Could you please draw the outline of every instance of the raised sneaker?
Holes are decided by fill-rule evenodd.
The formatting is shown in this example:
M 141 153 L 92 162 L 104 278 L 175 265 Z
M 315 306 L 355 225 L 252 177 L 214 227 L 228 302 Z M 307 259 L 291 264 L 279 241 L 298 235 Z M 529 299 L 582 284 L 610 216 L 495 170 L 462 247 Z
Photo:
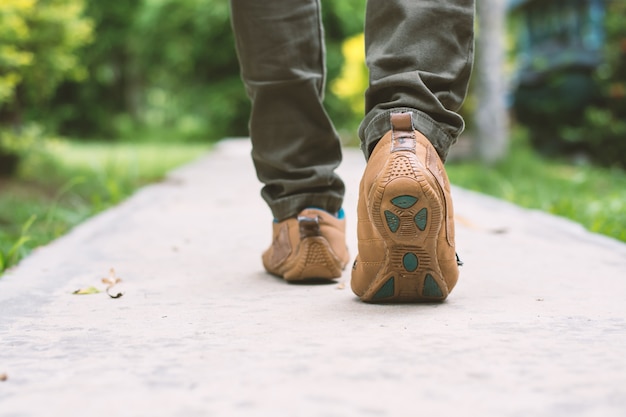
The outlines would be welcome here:
M 369 159 L 360 185 L 357 232 L 359 252 L 353 267 L 351 284 L 353 291 L 365 302 L 423 302 L 444 300 L 456 284 L 458 277 L 458 259 L 455 252 L 453 212 L 449 181 L 440 158 L 429 140 L 419 132 L 413 129 L 412 113 L 395 113 L 390 116 L 392 129 L 379 141 Z

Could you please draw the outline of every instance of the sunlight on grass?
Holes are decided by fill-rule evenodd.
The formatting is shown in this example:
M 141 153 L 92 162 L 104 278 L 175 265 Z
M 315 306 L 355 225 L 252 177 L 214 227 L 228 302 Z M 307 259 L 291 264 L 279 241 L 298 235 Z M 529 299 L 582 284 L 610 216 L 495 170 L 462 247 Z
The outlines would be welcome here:
M 0 253 L 0 272 L 15 263 L 33 249 L 62 235 L 87 218 L 122 201 L 143 185 L 161 180 L 172 169 L 197 158 L 208 151 L 209 144 L 139 144 L 81 143 L 62 141 L 46 142 L 45 150 L 33 153 L 25 160 L 17 178 L 0 183 Z
M 456 185 L 504 199 L 524 207 L 537 209 L 568 218 L 580 223 L 590 231 L 607 235 L 626 242 L 626 173 L 622 170 L 595 167 L 587 164 L 572 165 L 562 161 L 545 159 L 535 154 L 526 143 L 522 133 L 516 132 L 513 140 L 511 152 L 505 160 L 493 167 L 487 167 L 478 163 L 448 163 L 447 168 L 451 181 Z
M 57 170 L 64 174 L 71 172 L 93 175 L 100 178 L 115 174 L 120 176 L 122 181 L 132 180 L 143 181 L 150 181 L 158 179 L 171 169 L 194 158 L 209 149 L 209 145 L 199 144 L 156 144 L 146 143 L 138 144 L 122 143 L 118 144 L 98 143 L 79 143 L 62 141 L 49 143 L 48 150 L 51 162 Z M 30 164 L 22 173 L 22 177 L 29 178 L 35 178 L 40 177 L 42 173 L 40 167 Z
M 120 144 L 51 142 L 44 151 L 33 154 L 26 160 L 17 179 L 0 182 L 0 271 L 14 264 L 33 249 L 66 233 L 73 227 L 93 215 L 122 201 L 143 185 L 161 180 L 167 172 L 208 152 L 209 145 L 193 144 Z M 582 224 L 591 231 L 608 235 L 626 242 L 626 174 L 623 170 L 600 168 L 585 164 L 574 165 L 561 161 L 547 160 L 536 155 L 527 144 L 522 134 L 516 131 L 509 157 L 495 166 L 488 167 L 476 162 L 450 163 L 447 168 L 451 181 L 456 185 L 510 201 L 521 206 L 541 210 L 571 219 Z

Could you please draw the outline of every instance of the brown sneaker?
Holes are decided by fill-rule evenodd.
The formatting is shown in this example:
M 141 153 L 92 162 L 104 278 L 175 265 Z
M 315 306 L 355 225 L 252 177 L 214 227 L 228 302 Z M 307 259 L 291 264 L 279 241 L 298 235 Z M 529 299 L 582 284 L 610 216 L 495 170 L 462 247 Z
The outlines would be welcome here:
M 353 290 L 364 302 L 395 302 L 440 301 L 446 298 L 457 282 L 458 270 L 454 239 L 453 211 L 449 181 L 442 162 L 432 144 L 420 133 L 412 129 L 412 113 L 397 113 L 391 115 L 392 130 L 385 135 L 376 146 L 368 162 L 361 182 L 358 206 L 358 222 L 357 231 L 359 252 L 353 268 L 351 285 Z
M 273 241 L 270 247 L 262 256 L 264 267 L 269 273 L 282 277 L 288 281 L 300 281 L 310 279 L 332 279 L 341 277 L 342 272 L 349 260 L 348 252 L 345 241 L 345 219 L 336 217 L 325 211 L 311 208 L 303 210 L 297 217 L 273 224 Z

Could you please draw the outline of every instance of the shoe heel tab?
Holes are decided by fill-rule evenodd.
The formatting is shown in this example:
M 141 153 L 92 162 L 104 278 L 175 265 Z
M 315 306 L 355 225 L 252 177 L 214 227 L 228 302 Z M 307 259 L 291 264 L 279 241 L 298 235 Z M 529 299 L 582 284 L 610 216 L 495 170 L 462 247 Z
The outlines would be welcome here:
M 404 112 L 402 113 L 390 113 L 390 120 L 393 132 L 413 132 L 414 129 L 412 120 L 413 112 Z
M 390 113 L 390 119 L 392 130 L 391 152 L 408 151 L 415 152 L 416 146 L 416 139 L 415 132 L 413 128 L 412 117 L 412 113 L 408 112 L 403 113 Z
M 302 239 L 309 237 L 321 236 L 320 226 L 319 221 L 319 216 L 314 217 L 302 216 L 297 217 L 299 227 L 300 237 Z

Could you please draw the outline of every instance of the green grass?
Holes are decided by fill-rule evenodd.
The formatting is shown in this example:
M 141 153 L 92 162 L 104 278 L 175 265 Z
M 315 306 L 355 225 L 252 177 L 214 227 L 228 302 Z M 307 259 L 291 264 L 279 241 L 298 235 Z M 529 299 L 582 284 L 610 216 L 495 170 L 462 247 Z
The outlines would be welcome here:
M 143 185 L 161 180 L 168 171 L 198 157 L 209 149 L 209 145 L 191 144 L 139 144 L 81 143 L 61 141 L 46 143 L 45 149 L 27 155 L 16 178 L 9 180 L 0 180 L 0 272 L 16 263 L 33 249 L 62 235 L 87 218 L 122 201 Z
M 588 164 L 574 164 L 559 160 L 542 158 L 532 151 L 526 143 L 522 132 L 515 132 L 509 156 L 503 161 L 492 167 L 487 167 L 479 163 L 451 163 L 446 166 L 451 182 L 459 186 L 494 196 L 528 208 L 537 209 L 574 220 L 593 232 L 604 234 L 626 242 L 626 174 L 624 170 L 595 167 Z
M 32 154 L 25 161 L 18 177 L 9 181 L 0 179 L 0 272 L 14 264 L 33 249 L 62 235 L 87 218 L 123 200 L 144 184 L 161 180 L 168 171 L 199 156 L 208 150 L 209 145 L 178 144 L 121 144 L 54 142 L 47 145 L 45 151 Z M 592 231 L 604 234 L 626 242 L 626 172 L 618 169 L 604 169 L 585 164 L 575 165 L 563 161 L 544 159 L 531 151 L 521 134 L 516 132 L 509 156 L 506 160 L 492 167 L 473 162 L 446 164 L 451 181 L 457 185 L 501 198 L 525 207 L 538 209 L 575 220 Z

